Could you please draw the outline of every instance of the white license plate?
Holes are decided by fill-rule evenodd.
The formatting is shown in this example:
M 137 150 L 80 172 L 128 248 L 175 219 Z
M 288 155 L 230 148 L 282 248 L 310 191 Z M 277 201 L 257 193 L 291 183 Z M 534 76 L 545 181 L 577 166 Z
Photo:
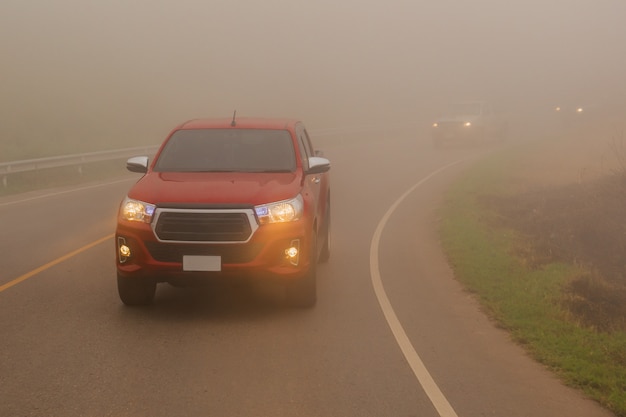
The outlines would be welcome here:
M 221 271 L 221 256 L 198 256 L 185 255 L 183 258 L 183 271 Z

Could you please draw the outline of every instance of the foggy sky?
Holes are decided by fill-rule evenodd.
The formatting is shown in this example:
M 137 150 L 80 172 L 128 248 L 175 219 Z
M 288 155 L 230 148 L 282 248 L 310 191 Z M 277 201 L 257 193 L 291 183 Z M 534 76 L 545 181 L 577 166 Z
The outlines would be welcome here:
M 626 54 L 626 2 L 622 0 L 532 0 L 524 1 L 484 0 L 384 0 L 204 0 L 0 0 L 0 95 L 0 141 L 22 135 L 25 129 L 42 131 L 33 135 L 84 135 L 100 141 L 111 135 L 149 136 L 165 134 L 174 124 L 190 118 L 206 116 L 229 117 L 235 108 L 239 115 L 299 117 L 307 121 L 310 128 L 352 125 L 365 121 L 421 119 L 441 102 L 459 99 L 487 99 L 511 108 L 567 101 L 623 100 L 625 94 Z

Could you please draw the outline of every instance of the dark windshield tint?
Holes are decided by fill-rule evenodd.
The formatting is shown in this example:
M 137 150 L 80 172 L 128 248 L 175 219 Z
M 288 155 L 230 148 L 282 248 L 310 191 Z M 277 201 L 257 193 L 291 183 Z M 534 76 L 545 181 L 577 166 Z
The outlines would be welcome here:
M 156 162 L 155 171 L 164 172 L 216 172 L 225 171 L 248 172 L 291 172 L 295 170 L 296 161 L 291 134 L 285 130 L 251 129 L 198 129 L 176 131 L 169 140 Z

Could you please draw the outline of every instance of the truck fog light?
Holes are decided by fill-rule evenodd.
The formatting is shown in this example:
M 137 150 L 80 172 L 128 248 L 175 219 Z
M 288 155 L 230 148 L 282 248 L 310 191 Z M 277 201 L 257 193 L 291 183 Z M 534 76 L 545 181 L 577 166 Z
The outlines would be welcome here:
M 291 264 L 297 266 L 299 262 L 299 248 L 300 244 L 299 240 L 293 240 L 285 251 L 286 258 L 288 259 Z
M 291 259 L 296 257 L 298 254 L 298 249 L 295 247 L 289 247 L 285 252 L 287 256 L 287 257 Z
M 130 247 L 126 244 L 126 240 L 122 237 L 118 237 L 118 252 L 119 262 L 122 263 L 126 262 L 130 257 L 131 255 L 131 251 Z

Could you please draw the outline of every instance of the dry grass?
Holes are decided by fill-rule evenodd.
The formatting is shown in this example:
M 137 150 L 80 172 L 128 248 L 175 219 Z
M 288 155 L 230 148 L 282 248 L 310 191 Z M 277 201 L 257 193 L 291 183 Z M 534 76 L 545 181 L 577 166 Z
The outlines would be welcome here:
M 488 197 L 483 203 L 496 210 L 500 226 L 512 228 L 525 237 L 525 242 L 520 242 L 516 255 L 527 265 L 537 267 L 560 261 L 582 266 L 588 272 L 574 278 L 567 287 L 564 304 L 574 320 L 601 331 L 626 330 L 626 150 L 622 133 L 615 135 L 609 140 L 598 140 L 598 134 L 591 131 L 570 131 L 568 135 L 548 143 L 540 144 L 525 162 L 517 175 L 516 191 L 504 196 Z

